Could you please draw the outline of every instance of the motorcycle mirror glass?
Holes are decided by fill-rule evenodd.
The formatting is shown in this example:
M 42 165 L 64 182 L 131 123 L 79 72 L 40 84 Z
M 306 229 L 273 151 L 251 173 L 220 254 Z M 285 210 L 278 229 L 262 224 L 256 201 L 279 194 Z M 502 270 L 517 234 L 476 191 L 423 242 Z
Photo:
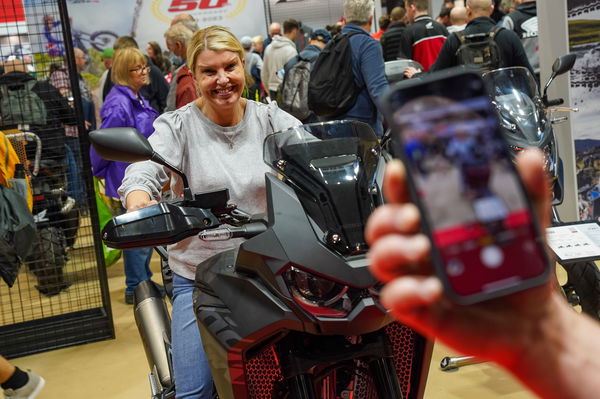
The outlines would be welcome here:
M 565 73 L 573 67 L 576 60 L 576 55 L 572 53 L 557 57 L 552 67 L 552 73 L 549 79 L 544 87 L 543 98 L 545 102 L 547 99 L 547 91 L 549 87 L 553 81 L 557 76 Z
M 89 137 L 96 151 L 102 158 L 113 161 L 130 162 L 136 162 L 148 160 L 152 158 L 154 152 L 148 140 L 135 129 L 128 127 L 121 127 L 117 128 L 109 128 L 96 130 L 89 133 Z
M 571 53 L 572 54 L 567 54 L 560 57 L 556 59 L 552 67 L 553 75 L 557 76 L 565 73 L 573 67 L 576 60 L 576 55 Z

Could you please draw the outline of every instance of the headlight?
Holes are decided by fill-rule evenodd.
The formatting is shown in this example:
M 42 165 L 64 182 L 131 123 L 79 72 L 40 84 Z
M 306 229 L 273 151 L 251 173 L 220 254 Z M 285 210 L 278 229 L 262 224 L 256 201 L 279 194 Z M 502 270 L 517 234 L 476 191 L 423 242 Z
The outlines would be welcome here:
M 353 288 L 299 269 L 295 267 L 290 267 L 283 275 L 285 281 L 295 301 L 306 310 L 315 316 L 340 318 L 346 316 L 352 308 L 353 302 L 361 297 L 361 290 Z

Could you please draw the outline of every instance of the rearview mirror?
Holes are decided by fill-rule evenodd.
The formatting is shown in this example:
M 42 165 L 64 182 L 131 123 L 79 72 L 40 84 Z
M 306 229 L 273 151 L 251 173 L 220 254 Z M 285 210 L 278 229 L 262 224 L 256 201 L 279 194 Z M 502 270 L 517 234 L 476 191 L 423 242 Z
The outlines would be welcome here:
M 135 128 L 127 127 L 119 127 L 117 128 L 108 128 L 96 130 L 89 133 L 90 140 L 95 150 L 102 158 L 113 161 L 128 162 L 137 162 L 150 160 L 166 167 L 178 175 L 182 178 L 184 199 L 191 200 L 192 196 L 189 186 L 188 180 L 184 173 L 169 163 L 157 153 L 153 149 L 147 138 L 138 132 Z
M 552 67 L 553 75 L 557 76 L 565 73 L 573 67 L 576 60 L 576 55 L 571 53 L 572 54 L 567 54 L 560 57 L 556 59 Z
M 103 158 L 108 160 L 126 162 L 136 162 L 148 160 L 152 158 L 154 152 L 148 140 L 135 129 L 128 127 L 120 127 L 116 128 L 108 128 L 93 131 L 89 133 L 89 137 L 97 153 Z
M 553 64 L 552 69 L 552 73 L 549 79 L 544 88 L 543 94 L 543 98 L 544 102 L 547 102 L 547 91 L 549 87 L 553 81 L 557 76 L 565 73 L 569 71 L 573 67 L 577 57 L 575 54 L 571 53 L 558 57 Z

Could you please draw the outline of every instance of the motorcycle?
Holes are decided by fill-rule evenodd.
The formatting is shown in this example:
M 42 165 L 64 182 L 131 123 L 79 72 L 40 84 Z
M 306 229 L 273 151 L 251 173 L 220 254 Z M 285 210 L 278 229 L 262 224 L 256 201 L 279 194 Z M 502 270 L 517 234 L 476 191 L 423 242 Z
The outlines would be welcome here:
M 528 147 L 538 147 L 544 152 L 547 172 L 552 182 L 552 224 L 557 225 L 563 223 L 556 207 L 563 202 L 563 168 L 554 134 L 553 125 L 566 121 L 568 117 L 562 116 L 555 117 L 554 113 L 562 111 L 577 111 L 577 108 L 562 107 L 563 99 L 548 99 L 547 90 L 556 77 L 567 72 L 573 67 L 576 57 L 573 53 L 558 57 L 552 67 L 552 73 L 540 96 L 535 80 L 526 68 L 517 67 L 498 69 L 484 74 L 483 78 L 498 113 L 503 133 L 512 150 L 516 153 Z M 568 281 L 562 287 L 567 299 L 574 305 L 581 305 L 583 312 L 596 319 L 600 319 L 600 273 L 594 261 L 562 264 L 567 273 Z
M 229 203 L 227 191 L 192 195 L 184 175 L 166 163 L 140 134 L 129 128 L 99 130 L 89 134 L 97 153 L 108 159 L 124 161 L 152 160 L 166 166 L 182 177 L 185 189 L 183 198 L 171 203 L 162 203 L 114 218 L 103 230 L 103 240 L 111 247 L 125 249 L 170 244 L 194 235 L 207 241 L 241 237 L 248 238 L 238 248 L 215 255 L 198 266 L 193 297 L 195 313 L 219 398 L 422 398 L 433 343 L 397 322 L 379 303 L 380 284 L 369 272 L 363 230 L 368 217 L 374 208 L 382 203 L 381 184 L 384 162 L 376 136 L 367 124 L 354 121 L 335 121 L 301 126 L 270 135 L 264 141 L 264 160 L 276 174 L 266 173 L 267 215 L 250 216 Z M 159 293 L 148 293 L 136 300 L 136 313 L 144 300 L 148 304 L 141 333 L 152 370 L 155 398 L 172 391 L 166 310 L 158 301 Z

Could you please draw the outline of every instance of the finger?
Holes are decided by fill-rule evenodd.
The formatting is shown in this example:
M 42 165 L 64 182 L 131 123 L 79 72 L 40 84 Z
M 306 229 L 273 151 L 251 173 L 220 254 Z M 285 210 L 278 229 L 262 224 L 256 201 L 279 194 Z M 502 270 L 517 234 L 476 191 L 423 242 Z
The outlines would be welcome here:
M 403 234 L 414 233 L 419 229 L 420 221 L 420 215 L 417 207 L 411 203 L 406 204 L 392 204 L 381 206 L 375 210 L 369 218 L 365 231 L 365 237 L 368 243 L 373 243 L 378 239 L 387 234 Z
M 542 230 L 550 225 L 551 195 L 550 184 L 544 166 L 544 157 L 542 152 L 537 147 L 525 150 L 518 155 L 516 164 L 526 189 L 530 197 L 539 222 Z
M 425 236 L 420 234 L 413 236 L 391 235 L 385 236 L 376 242 L 371 248 L 368 254 L 369 263 L 371 272 L 382 282 L 387 282 L 399 276 L 407 274 L 427 274 L 431 272 L 430 264 L 427 261 L 431 246 L 429 239 Z
M 383 192 L 388 203 L 401 203 L 408 202 L 410 197 L 406 182 L 406 171 L 402 162 L 398 160 L 392 160 L 386 164 L 383 185 Z
M 149 201 L 137 204 L 135 204 L 127 209 L 127 212 L 135 211 L 146 207 L 158 204 L 159 203 L 155 200 L 151 200 Z
M 440 300 L 443 294 L 443 288 L 442 284 L 438 278 L 433 276 L 409 276 L 396 279 L 385 286 L 380 293 L 381 302 L 386 308 L 391 310 L 395 317 L 404 320 L 411 318 L 411 313 L 421 308 L 430 306 Z

